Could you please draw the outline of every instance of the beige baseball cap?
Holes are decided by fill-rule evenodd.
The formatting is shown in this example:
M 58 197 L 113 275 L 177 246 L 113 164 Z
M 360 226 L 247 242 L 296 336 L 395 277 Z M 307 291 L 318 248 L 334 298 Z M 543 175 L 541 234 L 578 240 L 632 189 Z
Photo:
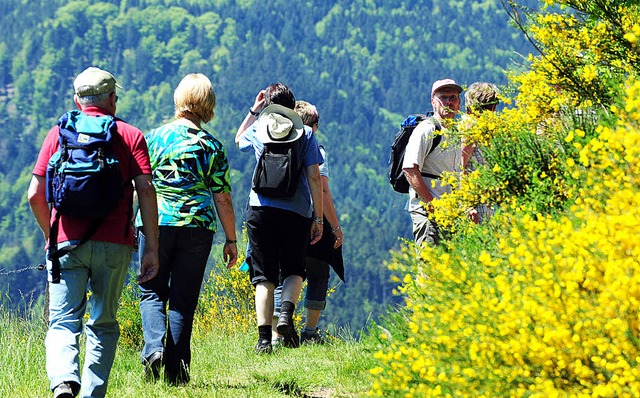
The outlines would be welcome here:
M 93 95 L 97 95 L 110 92 L 116 88 L 122 88 L 116 81 L 112 74 L 96 67 L 89 67 L 79 74 L 74 81 L 74 88 L 77 95 L 81 97 Z
M 438 80 L 433 83 L 431 93 L 432 100 L 435 93 L 435 92 L 441 89 L 446 88 L 452 88 L 458 91 L 459 95 L 463 90 L 461 86 L 455 82 L 455 80 L 449 78 L 445 78 L 447 79 Z

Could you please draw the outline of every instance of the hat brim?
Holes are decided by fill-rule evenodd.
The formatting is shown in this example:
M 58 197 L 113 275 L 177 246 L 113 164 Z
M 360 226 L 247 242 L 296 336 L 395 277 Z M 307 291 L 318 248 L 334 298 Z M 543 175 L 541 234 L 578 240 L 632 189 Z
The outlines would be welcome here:
M 439 87 L 435 90 L 433 91 L 432 95 L 444 89 L 451 88 L 456 89 L 458 92 L 458 94 L 462 93 L 463 90 L 462 87 L 456 84 L 446 84 Z
M 276 104 L 272 104 L 263 109 L 258 118 L 256 132 L 256 136 L 259 141 L 263 143 L 288 143 L 293 142 L 301 138 L 304 133 L 304 125 L 299 115 L 292 109 Z M 266 122 L 266 116 L 273 113 L 277 113 L 287 118 L 292 121 L 293 126 L 289 134 L 285 139 L 279 140 L 273 139 L 273 137 L 269 134 Z

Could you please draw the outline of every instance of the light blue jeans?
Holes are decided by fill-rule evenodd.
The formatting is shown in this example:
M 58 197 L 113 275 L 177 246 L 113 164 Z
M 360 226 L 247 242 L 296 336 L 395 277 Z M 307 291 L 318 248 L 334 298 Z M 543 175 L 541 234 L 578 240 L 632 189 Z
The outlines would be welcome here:
M 62 382 L 75 382 L 81 385 L 80 397 L 105 397 L 107 389 L 108 379 L 114 359 L 120 332 L 116 317 L 117 308 L 129 265 L 131 260 L 133 247 L 119 244 L 95 241 L 89 241 L 60 258 L 61 270 L 61 282 L 56 284 L 49 283 L 49 327 L 45 341 L 46 351 L 46 367 L 52 390 Z M 86 346 L 82 378 L 79 372 L 79 337 L 82 330 L 83 318 L 88 302 L 90 307 L 90 314 L 85 326 Z M 51 282 L 51 263 L 47 261 L 48 277 Z M 58 247 L 64 247 L 69 242 L 62 242 Z M 87 301 L 87 289 L 92 291 Z

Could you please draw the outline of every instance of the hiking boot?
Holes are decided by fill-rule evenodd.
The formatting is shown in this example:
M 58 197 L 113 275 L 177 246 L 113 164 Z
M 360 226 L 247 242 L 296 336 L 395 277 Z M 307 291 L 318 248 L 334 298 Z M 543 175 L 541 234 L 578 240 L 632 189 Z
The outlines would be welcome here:
M 262 339 L 260 338 L 255 348 L 256 355 L 257 354 L 270 354 L 272 351 L 272 343 L 267 339 Z
M 74 388 L 71 386 L 77 386 L 77 384 L 72 382 L 63 382 L 54 388 L 53 393 L 54 398 L 74 398 L 77 392 L 78 391 L 74 392 Z
M 160 371 L 163 364 L 163 351 L 156 351 L 143 361 L 144 366 L 144 371 L 145 379 L 149 381 L 157 381 L 160 377 Z
M 324 344 L 324 340 L 321 334 L 320 333 L 319 329 L 316 328 L 313 332 L 309 332 L 305 329 L 302 330 L 300 336 L 300 343 L 303 344 Z
M 291 348 L 295 348 L 299 347 L 300 340 L 293 324 L 293 320 L 291 315 L 286 313 L 282 313 L 278 319 L 277 328 L 277 332 L 281 335 L 283 339 L 282 343 L 283 347 Z

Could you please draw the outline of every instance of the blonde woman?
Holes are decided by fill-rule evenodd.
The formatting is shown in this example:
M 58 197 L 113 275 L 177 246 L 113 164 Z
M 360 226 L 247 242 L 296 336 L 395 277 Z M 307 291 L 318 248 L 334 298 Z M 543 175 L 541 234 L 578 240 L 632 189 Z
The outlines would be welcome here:
M 157 277 L 148 282 L 140 284 L 140 306 L 145 344 L 141 355 L 147 378 L 158 379 L 163 364 L 166 383 L 183 384 L 188 383 L 191 358 L 190 343 L 193 319 L 206 266 L 219 219 L 225 234 L 223 254 L 229 266 L 235 264 L 237 257 L 235 222 L 229 178 L 229 168 L 225 147 L 202 126 L 213 119 L 216 97 L 210 80 L 202 74 L 189 74 L 183 78 L 174 93 L 175 115 L 176 120 L 155 129 L 146 134 L 151 160 L 153 183 L 157 192 L 159 228 L 159 253 L 160 265 Z M 140 233 L 139 244 L 141 248 L 145 246 L 145 237 Z

